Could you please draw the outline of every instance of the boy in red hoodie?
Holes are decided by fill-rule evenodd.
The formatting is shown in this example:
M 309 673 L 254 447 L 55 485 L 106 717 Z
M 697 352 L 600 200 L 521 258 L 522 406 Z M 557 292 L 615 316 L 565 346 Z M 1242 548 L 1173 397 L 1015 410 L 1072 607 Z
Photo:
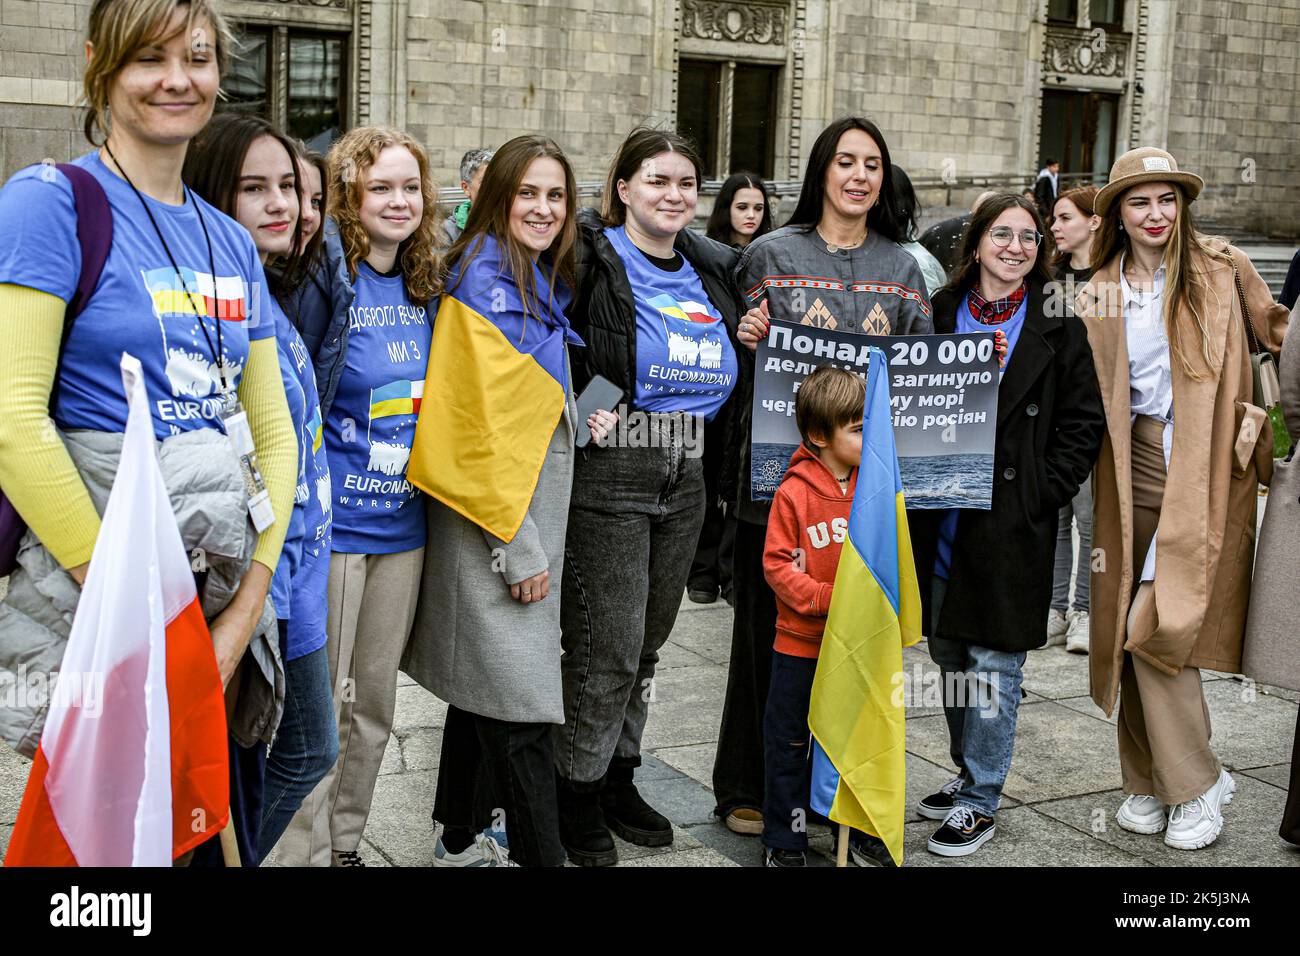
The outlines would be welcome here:
M 777 596 L 777 622 L 769 693 L 764 717 L 765 775 L 763 858 L 765 866 L 805 866 L 810 780 L 808 713 L 813 680 L 861 460 L 865 383 L 860 376 L 832 366 L 823 366 L 807 378 L 797 393 L 795 416 L 802 442 L 794 454 L 772 503 L 764 552 L 765 578 Z M 890 856 L 879 841 L 855 831 L 850 842 L 851 857 L 860 865 L 878 865 Z

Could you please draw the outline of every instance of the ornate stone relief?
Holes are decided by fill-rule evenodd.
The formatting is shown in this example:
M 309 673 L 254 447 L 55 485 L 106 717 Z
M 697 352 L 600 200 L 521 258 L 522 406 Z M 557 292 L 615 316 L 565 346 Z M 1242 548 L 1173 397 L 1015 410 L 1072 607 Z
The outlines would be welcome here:
M 1112 33 L 1096 28 L 1089 30 L 1074 28 L 1048 26 L 1043 62 L 1044 70 L 1051 73 L 1085 76 L 1110 77 L 1125 77 L 1130 40 L 1129 34 Z
M 787 5 L 756 2 L 732 2 L 728 0 L 682 0 L 681 35 L 685 38 L 693 38 L 757 44 L 782 45 L 786 40 Z

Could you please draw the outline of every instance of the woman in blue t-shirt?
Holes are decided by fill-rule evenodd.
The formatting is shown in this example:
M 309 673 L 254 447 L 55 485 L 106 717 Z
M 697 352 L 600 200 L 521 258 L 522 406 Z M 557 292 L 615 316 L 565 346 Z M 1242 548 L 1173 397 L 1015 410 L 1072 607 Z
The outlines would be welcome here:
M 231 36 L 221 15 L 203 0 L 159 6 L 101 0 L 91 11 L 85 78 L 88 138 L 97 149 L 73 161 L 69 174 L 48 165 L 19 171 L 0 192 L 0 445 L 0 486 L 30 528 L 0 612 L 0 669 L 57 670 L 111 483 L 127 417 L 118 362 L 126 351 L 141 361 L 164 473 L 185 545 L 192 553 L 221 678 L 241 685 L 230 728 L 241 744 L 270 740 L 278 718 L 279 663 L 267 597 L 292 508 L 295 444 L 281 381 L 263 268 L 247 231 L 185 187 L 181 171 L 190 140 L 211 117 Z M 108 200 L 112 240 L 101 274 L 61 347 L 65 311 L 82 277 L 83 255 L 77 232 L 79 211 L 70 177 Z M 247 413 L 271 509 L 249 514 L 247 488 L 221 416 L 238 401 Z M 0 735 L 30 755 L 44 720 L 39 709 L 0 707 Z
M 574 375 L 579 391 L 598 373 L 622 389 L 629 409 L 607 447 L 586 447 L 576 459 L 561 605 L 566 726 L 557 735 L 556 762 L 560 775 L 561 837 L 571 859 L 584 865 L 612 865 L 617 859 L 609 828 L 638 845 L 664 846 L 673 840 L 670 823 L 641 799 L 633 783 L 659 649 L 672 630 L 705 513 L 701 424 L 714 418 L 729 399 L 736 380 L 736 325 L 741 303 L 730 279 L 737 251 L 687 229 L 696 209 L 702 164 L 689 144 L 674 134 L 639 128 L 625 140 L 609 172 L 602 215 L 586 209 L 579 216 L 580 260 L 585 266 L 571 320 L 588 347 L 574 353 Z
M 326 593 L 330 554 L 332 494 L 314 371 L 299 332 L 287 320 L 279 303 L 289 299 L 304 279 L 305 265 L 319 245 L 319 231 L 303 245 L 300 209 L 311 200 L 297 177 L 301 169 L 293 142 L 263 118 L 227 112 L 214 117 L 195 142 L 186 160 L 185 177 L 189 185 L 239 222 L 252 235 L 271 285 L 281 373 L 298 444 L 297 489 L 285 544 L 271 587 L 279 629 L 286 684 L 284 714 L 270 753 L 265 755 L 265 789 L 261 792 L 257 863 L 269 853 L 306 797 L 336 761 L 338 746 L 326 645 Z M 255 769 L 244 776 L 262 784 Z
M 408 134 L 388 128 L 364 127 L 350 131 L 335 143 L 329 155 L 328 211 L 338 236 L 354 294 L 337 356 L 342 365 L 323 425 L 332 492 L 333 527 L 328 590 L 327 651 L 333 680 L 340 744 L 339 761 L 304 803 L 281 842 L 279 858 L 288 865 L 365 865 L 357 852 L 394 714 L 397 672 L 415 612 L 426 538 L 424 498 L 405 478 L 425 377 L 431 333 L 429 308 L 439 291 L 435 204 L 437 195 L 424 149 Z

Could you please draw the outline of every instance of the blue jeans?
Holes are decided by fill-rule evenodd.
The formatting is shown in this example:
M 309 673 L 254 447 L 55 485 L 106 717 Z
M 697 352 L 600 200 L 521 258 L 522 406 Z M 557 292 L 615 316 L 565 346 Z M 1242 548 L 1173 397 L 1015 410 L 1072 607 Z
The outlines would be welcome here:
M 953 797 L 954 805 L 963 805 L 991 817 L 996 814 L 1003 786 L 1011 764 L 1026 652 L 1004 652 L 932 635 L 929 639 L 930 655 L 942 671 L 945 715 L 950 735 L 950 754 L 955 765 L 964 778 L 963 786 Z M 946 582 L 937 576 L 934 580 L 934 621 L 938 620 Z
M 305 798 L 326 775 L 337 760 L 339 743 L 327 649 L 323 647 L 301 657 L 285 662 L 286 691 L 283 717 L 266 761 L 264 798 L 259 843 L 260 859 L 265 859 L 282 835 Z

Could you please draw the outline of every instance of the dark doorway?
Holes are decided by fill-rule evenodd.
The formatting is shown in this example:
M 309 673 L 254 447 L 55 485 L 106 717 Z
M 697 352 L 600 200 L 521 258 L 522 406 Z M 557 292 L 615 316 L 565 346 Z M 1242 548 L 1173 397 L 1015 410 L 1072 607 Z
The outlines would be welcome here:
M 1043 93 L 1040 133 L 1040 160 L 1046 157 L 1060 160 L 1062 174 L 1085 174 L 1105 178 L 1113 162 L 1119 99 L 1117 94 L 1046 89 Z

